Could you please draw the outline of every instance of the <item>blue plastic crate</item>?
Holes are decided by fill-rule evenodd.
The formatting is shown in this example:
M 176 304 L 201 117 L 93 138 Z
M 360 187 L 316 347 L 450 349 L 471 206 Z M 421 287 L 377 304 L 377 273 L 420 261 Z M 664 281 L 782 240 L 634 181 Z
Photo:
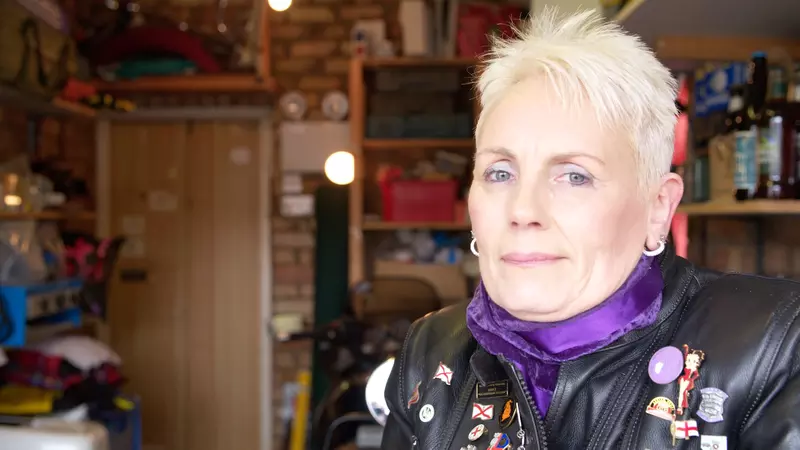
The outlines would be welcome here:
M 96 412 L 89 414 L 91 419 L 104 425 L 108 431 L 109 439 L 109 450 L 141 450 L 142 444 L 141 403 L 139 397 L 133 396 L 121 395 L 121 397 L 133 403 L 134 407 L 132 410 L 128 411 L 119 410 Z
M 0 300 L 4 305 L 11 324 L 0 324 L 0 339 L 0 345 L 11 347 L 17 347 L 25 345 L 27 327 L 42 324 L 52 324 L 68 322 L 77 327 L 81 325 L 81 312 L 78 301 L 82 283 L 80 279 L 66 279 L 50 282 L 31 285 L 12 285 L 0 286 Z M 9 325 L 10 333 L 6 336 Z

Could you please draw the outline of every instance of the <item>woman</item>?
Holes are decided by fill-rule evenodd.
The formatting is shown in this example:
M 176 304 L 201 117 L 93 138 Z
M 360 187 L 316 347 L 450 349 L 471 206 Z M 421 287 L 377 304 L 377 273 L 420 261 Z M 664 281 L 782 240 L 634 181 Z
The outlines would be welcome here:
M 391 410 L 381 447 L 386 450 L 417 448 L 429 450 L 464 449 L 800 449 L 800 358 L 796 358 L 800 328 L 795 320 L 800 312 L 796 283 L 744 275 L 724 275 L 697 268 L 675 255 L 664 239 L 683 192 L 682 179 L 669 172 L 676 119 L 676 81 L 639 40 L 590 11 L 560 20 L 551 9 L 530 22 L 515 40 L 496 43 L 477 82 L 483 108 L 476 132 L 475 172 L 468 202 L 474 236 L 472 249 L 479 257 L 482 282 L 470 304 L 435 312 L 414 324 L 396 362 L 385 394 Z

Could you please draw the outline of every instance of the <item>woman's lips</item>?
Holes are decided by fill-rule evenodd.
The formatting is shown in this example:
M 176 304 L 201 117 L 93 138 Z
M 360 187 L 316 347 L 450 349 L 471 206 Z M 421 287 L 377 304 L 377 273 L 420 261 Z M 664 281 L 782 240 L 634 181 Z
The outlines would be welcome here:
M 508 264 L 521 267 L 532 267 L 550 264 L 557 262 L 565 258 L 557 255 L 536 252 L 530 253 L 522 253 L 517 252 L 504 255 L 501 257 L 502 261 Z

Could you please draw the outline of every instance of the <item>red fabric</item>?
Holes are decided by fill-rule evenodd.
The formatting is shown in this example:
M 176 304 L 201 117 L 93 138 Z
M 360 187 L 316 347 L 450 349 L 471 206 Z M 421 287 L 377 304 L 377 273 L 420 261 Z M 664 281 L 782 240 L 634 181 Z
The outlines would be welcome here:
M 684 113 L 679 115 L 675 133 L 675 143 L 672 164 L 674 166 L 684 165 L 687 157 L 687 152 L 689 128 L 689 119 L 688 114 Z M 688 258 L 688 215 L 681 213 L 676 213 L 673 218 L 671 225 L 672 239 L 678 256 Z M 684 105 L 688 104 L 689 96 L 689 90 L 687 81 L 684 77 L 681 81 L 678 97 L 678 102 Z
M 679 115 L 675 131 L 675 139 L 672 165 L 676 166 L 684 164 L 687 156 L 687 151 L 689 127 L 689 119 L 688 114 L 684 113 Z M 687 105 L 689 100 L 689 87 L 685 77 L 680 80 L 680 85 L 677 100 L 681 105 Z
M 0 382 L 4 382 L 52 390 L 63 391 L 88 379 L 92 379 L 102 385 L 116 385 L 121 383 L 125 380 L 118 368 L 108 364 L 104 364 L 97 368 L 92 370 L 90 374 L 86 375 L 64 358 L 57 356 L 49 356 L 34 350 L 20 349 L 7 350 L 8 363 L 0 368 Z
M 679 115 L 675 133 L 675 143 L 672 164 L 676 166 L 684 164 L 687 156 L 688 135 L 689 129 L 689 119 L 688 115 L 684 113 Z
M 128 29 L 124 32 L 110 38 L 101 45 L 97 46 L 90 57 L 93 64 L 100 65 L 115 63 L 143 53 L 154 53 L 177 54 L 195 63 L 199 70 L 208 73 L 219 73 L 221 69 L 210 53 L 205 50 L 200 39 L 176 28 L 166 28 L 142 26 Z
M 524 9 L 516 6 L 499 6 L 492 3 L 471 2 L 459 4 L 457 32 L 458 54 L 462 57 L 472 58 L 482 56 L 489 48 L 489 40 L 493 33 L 506 38 L 513 37 L 513 24 L 517 24 L 521 19 L 524 13 Z

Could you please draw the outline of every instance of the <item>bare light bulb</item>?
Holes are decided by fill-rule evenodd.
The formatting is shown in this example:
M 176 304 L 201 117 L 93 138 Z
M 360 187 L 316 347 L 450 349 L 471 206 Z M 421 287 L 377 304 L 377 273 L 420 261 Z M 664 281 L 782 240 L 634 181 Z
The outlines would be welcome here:
M 355 162 L 355 158 L 351 153 L 344 151 L 340 151 L 332 154 L 327 158 L 324 167 L 324 171 L 327 178 L 336 185 L 345 185 L 349 184 L 354 180 Z
M 268 0 L 269 6 L 275 11 L 281 12 L 286 10 L 292 5 L 292 0 Z

